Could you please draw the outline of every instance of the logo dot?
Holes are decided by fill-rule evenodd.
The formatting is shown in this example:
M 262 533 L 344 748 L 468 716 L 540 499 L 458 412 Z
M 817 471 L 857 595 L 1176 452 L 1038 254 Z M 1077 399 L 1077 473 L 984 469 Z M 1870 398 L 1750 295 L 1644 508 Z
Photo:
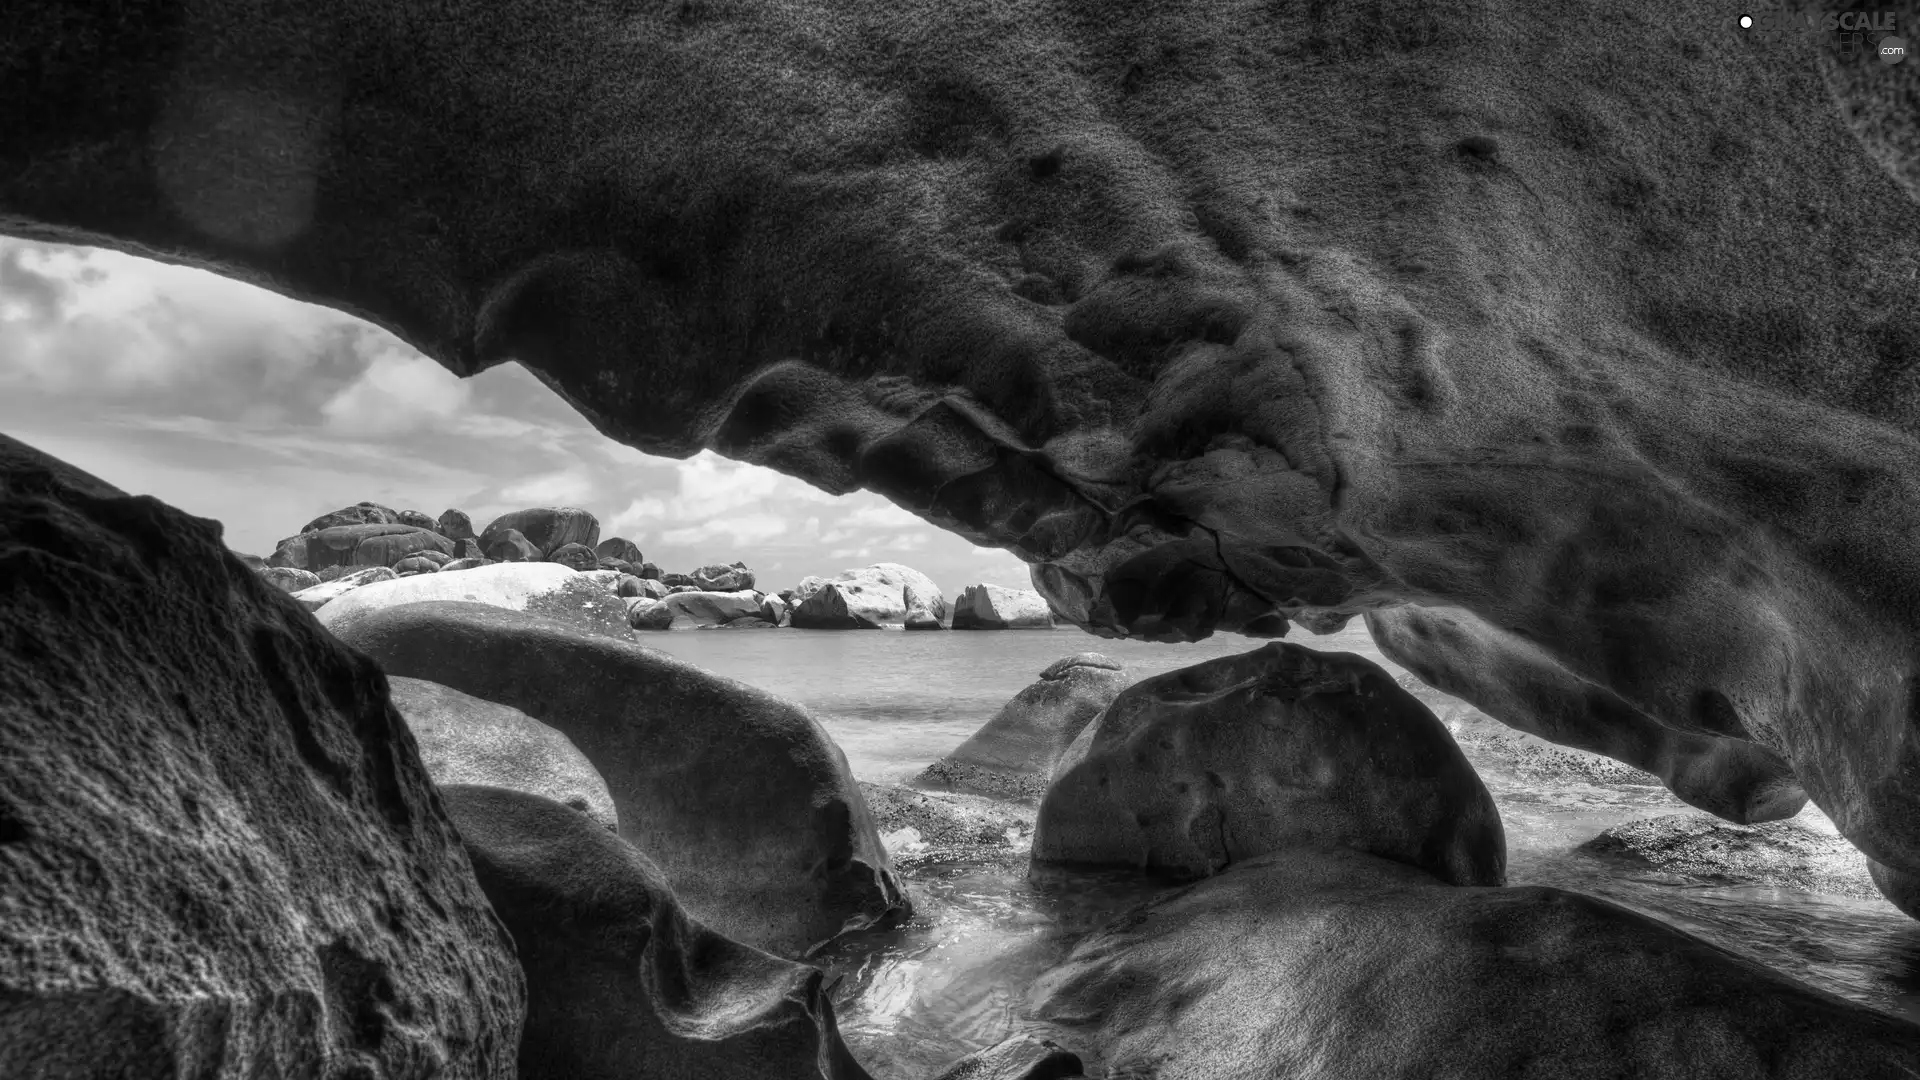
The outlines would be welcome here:
M 1750 15 L 1743 15 L 1739 17 L 1739 26 L 1743 29 L 1748 29 L 1752 28 L 1754 21 Z
M 1895 36 L 1889 36 L 1880 40 L 1878 47 L 1878 54 L 1882 63 L 1891 65 L 1900 63 L 1906 58 L 1907 46 L 1903 38 Z

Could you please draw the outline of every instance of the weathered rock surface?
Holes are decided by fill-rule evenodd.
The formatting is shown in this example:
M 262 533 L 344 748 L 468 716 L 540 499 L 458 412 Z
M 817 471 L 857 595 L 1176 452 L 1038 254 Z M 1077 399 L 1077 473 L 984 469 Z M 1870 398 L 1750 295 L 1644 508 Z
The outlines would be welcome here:
M 409 556 L 394 564 L 392 568 L 396 575 L 403 577 L 421 573 L 433 573 L 439 571 L 440 565 L 428 559 L 414 556 Z
M 732 592 L 695 591 L 671 593 L 662 603 L 674 613 L 676 620 L 684 620 L 684 625 L 696 627 L 721 625 L 738 619 L 757 618 L 760 613 L 760 596 L 750 591 Z
M 910 909 L 842 754 L 806 710 L 629 641 L 591 635 L 536 615 L 476 604 L 439 602 L 386 607 L 330 628 L 393 675 L 431 680 L 475 696 L 513 706 L 566 735 L 591 761 L 615 800 L 622 835 L 660 865 L 692 915 L 731 938 L 791 957 L 850 930 L 898 919 Z
M 510 531 L 519 533 L 538 553 L 536 559 L 546 559 L 556 550 L 568 544 L 580 544 L 592 551 L 600 541 L 598 520 L 588 511 L 572 507 L 540 507 L 511 512 L 497 518 L 486 527 L 480 538 L 481 547 L 490 553 L 494 539 Z
M 1058 660 L 1040 673 L 1040 678 L 1009 701 L 985 726 L 914 779 L 915 786 L 938 790 L 964 791 L 1036 803 L 1045 793 L 1056 763 L 1078 736 L 1131 682 L 1122 665 L 1098 653 L 1081 653 Z
M 0 436 L 0 804 L 0 1075 L 11 1077 L 320 1076 L 511 1078 L 525 997 L 511 942 L 485 899 L 376 667 L 322 633 L 289 598 L 226 555 L 217 523 L 188 516 L 148 497 L 133 498 L 13 440 Z
M 437 520 L 418 510 L 398 510 L 395 518 L 399 524 L 407 525 L 430 532 L 436 532 L 438 528 Z
M 1016 1035 L 969 1055 L 942 1072 L 933 1080 L 1070 1080 L 1086 1076 L 1079 1057 L 1049 1042 L 1044 1042 L 1022 1035 Z
M 0 125 L 0 218 L 12 232 L 166 254 L 367 315 L 463 375 L 517 358 L 611 437 L 670 458 L 712 449 L 843 493 L 864 488 L 968 539 L 1018 552 L 1061 617 L 1104 633 L 1182 639 L 1234 628 L 1276 633 L 1290 610 L 1352 613 L 1391 599 L 1467 609 L 1664 724 L 1705 710 L 1779 755 L 1861 850 L 1906 874 L 1920 873 L 1920 727 L 1911 723 L 1920 588 L 1920 292 L 1912 288 L 1920 206 L 1859 148 L 1910 162 L 1914 64 L 1840 66 L 1811 44 L 1735 32 L 1719 3 L 1599 0 L 1545 34 L 1487 35 L 1528 16 L 1508 0 L 1253 5 L 1116 0 L 1099 11 L 908 0 L 887 10 L 799 2 L 724 9 L 725 34 L 680 34 L 658 9 L 551 4 L 498 22 L 485 55 L 432 65 L 462 28 L 397 6 L 268 21 L 247 4 L 194 8 L 207 29 L 179 33 L 172 8 L 34 3 L 8 28 L 10 117 Z M 301 101 L 274 115 L 328 118 L 226 150 L 175 134 L 199 115 L 158 72 L 195 69 L 220 41 L 221 100 Z M 574 87 L 565 72 L 619 72 Z
M 395 580 L 398 576 L 393 569 L 385 567 L 369 567 L 353 571 L 340 567 L 335 567 L 337 574 L 315 586 L 304 589 L 293 595 L 295 600 L 308 611 L 316 611 L 342 596 L 364 586 Z
M 493 561 L 480 557 L 464 557 L 449 561 L 440 567 L 442 572 L 472 569 L 481 566 L 490 565 Z
M 631 540 L 621 537 L 612 537 L 599 542 L 595 548 L 596 557 L 604 559 L 609 558 L 629 563 L 636 567 L 643 563 L 643 554 L 640 548 Z
M 916 609 L 909 612 L 904 621 L 903 628 L 910 631 L 937 631 L 947 629 L 938 618 L 923 609 Z
M 1496 720 L 1554 742 L 1609 756 L 1655 775 L 1681 800 L 1739 824 L 1790 818 L 1806 805 L 1807 796 L 1784 758 L 1739 736 L 1737 717 L 1718 695 L 1704 694 L 1692 716 L 1667 723 L 1643 713 L 1600 685 L 1576 676 L 1532 644 L 1463 610 L 1404 605 L 1366 613 L 1368 630 L 1384 654 L 1434 688 L 1469 702 Z
M 627 573 L 616 581 L 616 594 L 622 597 L 643 597 L 657 600 L 666 598 L 667 590 L 659 581 L 641 578 Z
M 754 589 L 755 575 L 744 563 L 736 562 L 730 565 L 716 564 L 699 567 L 690 575 L 694 583 L 703 590 L 711 592 L 736 592 Z
M 550 617 L 581 632 L 630 641 L 630 623 L 625 603 L 607 588 L 566 567 L 551 563 L 503 563 L 473 568 L 457 574 L 433 574 L 373 583 L 336 599 L 317 614 L 321 623 L 337 635 L 344 635 L 352 622 L 387 608 L 430 601 L 462 601 Z
M 470 519 L 465 512 L 450 508 L 443 512 L 436 521 L 434 531 L 456 542 L 478 539 Z
M 527 979 L 527 1016 L 519 1054 L 519 1080 L 609 1080 L 644 1077 L 702 1080 L 869 1080 L 840 1039 L 820 971 L 729 940 L 686 916 L 658 866 L 631 845 L 585 822 L 579 814 L 548 799 L 492 786 L 452 786 L 441 792 L 470 854 L 480 884 L 511 932 Z
M 1347 847 L 1419 867 L 1452 884 L 1494 885 L 1504 882 L 1505 846 L 1500 818 L 1486 789 L 1438 719 L 1373 663 L 1349 653 L 1324 653 L 1276 642 L 1245 654 L 1216 659 L 1138 682 L 1120 693 L 1064 754 L 1040 807 L 1033 850 L 1035 861 L 1133 867 L 1177 877 L 1204 876 L 1246 859 L 1293 847 Z
M 475 697 L 434 682 L 389 675 L 390 698 L 414 736 L 422 762 L 436 785 L 464 784 L 503 788 L 539 796 L 576 810 L 610 831 L 618 831 L 617 810 L 605 784 L 586 757 L 560 732 L 509 706 Z
M 1009 865 L 1026 861 L 1036 825 L 1033 810 L 983 796 L 957 793 L 917 791 L 912 788 L 859 781 L 859 786 L 879 834 L 895 865 L 907 869 L 921 862 L 959 860 L 975 865 L 995 860 Z
M 795 592 L 796 602 L 790 621 L 794 627 L 806 629 L 871 629 L 903 625 L 908 614 L 915 609 L 925 610 L 939 619 L 950 611 L 945 597 L 927 576 L 900 564 L 882 563 L 843 572 L 832 578 L 805 577 Z
M 233 555 L 249 568 L 258 572 L 268 568 L 268 564 L 264 558 L 253 554 L 238 552 L 232 552 Z
M 269 566 L 302 569 L 310 569 L 309 564 L 311 557 L 309 550 L 310 534 L 302 533 L 279 541 L 274 552 L 266 559 Z
M 1611 828 L 1581 846 L 1585 853 L 1651 868 L 1697 882 L 1720 885 L 1751 885 L 1871 899 L 1881 895 L 1870 877 L 1868 860 L 1839 835 L 1816 810 L 1802 818 L 1742 826 L 1695 814 L 1675 814 L 1640 820 Z
M 649 580 L 661 580 L 663 574 L 658 566 L 650 562 L 643 562 L 635 572 L 637 576 Z
M 762 629 L 777 628 L 777 624 L 756 616 L 746 616 L 718 624 L 705 624 L 696 628 L 741 630 L 750 629 Z
M 261 578 L 282 591 L 292 593 L 321 584 L 319 577 L 312 572 L 288 567 L 266 567 L 259 571 Z
M 777 595 L 764 595 L 761 600 L 760 618 L 779 626 L 787 625 L 791 615 L 791 609 L 786 600 Z
M 636 630 L 663 631 L 672 629 L 677 613 L 661 600 L 643 596 L 625 598 L 630 628 Z
M 1050 629 L 1055 626 L 1052 612 L 1041 594 L 1027 590 L 1016 590 L 989 584 L 968 585 L 955 606 L 951 627 L 957 630 Z
M 379 503 L 363 502 L 322 515 L 302 526 L 301 533 L 309 533 L 342 526 L 366 524 L 396 524 L 400 522 L 400 513 Z
M 577 571 L 590 572 L 599 570 L 598 561 L 590 548 L 578 543 L 569 543 L 558 547 L 548 555 L 548 561 L 569 567 Z
M 486 537 L 476 542 L 485 558 L 499 562 L 542 562 L 540 549 L 515 529 L 507 528 L 489 532 Z
M 436 533 L 400 524 L 357 524 L 330 527 L 310 536 L 307 543 L 307 556 L 310 569 L 330 565 L 391 567 L 401 559 L 423 550 L 436 550 L 452 557 L 454 543 Z
M 1109 1075 L 1264 1080 L 1407 1080 L 1430 1077 L 1768 1077 L 1788 1080 L 1869 1077 L 1891 1080 L 1920 1070 L 1920 1027 L 1813 989 L 1612 903 L 1548 887 L 1452 887 L 1400 863 L 1343 850 L 1305 859 L 1279 854 L 1254 860 L 1155 901 L 1081 942 L 1067 962 L 1037 979 L 1030 1000 L 1037 1017 L 1073 1031 L 1103 1062 Z

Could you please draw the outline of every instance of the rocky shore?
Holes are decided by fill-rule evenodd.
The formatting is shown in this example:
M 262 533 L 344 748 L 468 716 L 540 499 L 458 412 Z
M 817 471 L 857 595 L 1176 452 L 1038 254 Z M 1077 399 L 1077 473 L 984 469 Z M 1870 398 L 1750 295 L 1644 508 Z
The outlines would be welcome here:
M 899 563 L 881 563 L 823 576 L 806 576 L 793 587 L 770 593 L 757 588 L 757 574 L 743 563 L 701 565 L 685 573 L 663 571 L 626 537 L 601 538 L 597 517 L 572 506 L 531 508 L 500 515 L 476 535 L 468 514 L 451 508 L 436 517 L 364 501 L 314 518 L 267 556 L 238 555 L 265 579 L 314 611 L 361 587 L 401 579 L 511 564 L 557 566 L 584 575 L 577 580 L 614 593 L 625 607 L 627 624 L 633 630 L 808 628 L 812 629 L 998 630 L 1056 628 L 1055 616 L 1038 592 L 977 583 L 965 586 L 954 604 L 928 576 Z M 404 592 L 409 599 L 456 599 L 473 589 L 500 595 L 545 593 L 566 588 L 566 578 L 542 572 L 499 572 L 483 586 L 469 579 Z

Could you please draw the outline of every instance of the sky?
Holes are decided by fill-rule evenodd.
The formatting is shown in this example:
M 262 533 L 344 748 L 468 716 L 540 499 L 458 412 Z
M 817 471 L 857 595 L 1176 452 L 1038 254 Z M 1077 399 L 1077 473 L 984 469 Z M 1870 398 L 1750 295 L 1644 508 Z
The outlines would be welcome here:
M 477 530 L 507 511 L 540 506 L 576 506 L 595 514 L 604 537 L 626 536 L 665 571 L 740 560 L 758 573 L 762 589 L 788 588 L 801 578 L 890 560 L 927 573 L 952 598 L 972 582 L 1030 588 L 1025 565 L 1003 550 L 976 547 L 867 491 L 835 497 L 791 477 L 706 452 L 686 461 L 649 456 L 603 436 L 516 363 L 462 380 L 382 330 L 343 314 L 200 271 L 104 251 L 0 238 L 0 430 L 130 492 L 153 495 L 187 512 L 222 522 L 231 548 L 262 555 L 322 513 L 365 500 L 437 516 L 448 507 L 468 512 Z

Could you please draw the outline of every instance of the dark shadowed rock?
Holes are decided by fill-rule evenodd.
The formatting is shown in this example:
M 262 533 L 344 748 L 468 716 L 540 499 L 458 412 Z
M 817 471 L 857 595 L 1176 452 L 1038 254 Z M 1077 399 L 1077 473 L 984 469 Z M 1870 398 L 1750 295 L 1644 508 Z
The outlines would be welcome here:
M 469 784 L 510 789 L 549 799 L 578 811 L 610 831 L 618 831 L 617 811 L 604 782 L 584 755 L 563 734 L 512 707 L 478 698 L 428 680 L 389 676 L 390 697 L 415 738 L 423 764 L 437 785 Z
M 584 545 L 576 543 L 563 544 L 548 555 L 548 561 L 569 567 L 577 571 L 593 571 L 598 569 L 597 560 L 594 556 L 592 550 Z
M 468 515 L 462 511 L 450 508 L 444 511 L 435 522 L 434 531 L 456 542 L 477 538 Z
M 695 579 L 691 575 L 675 573 L 667 573 L 658 577 L 662 584 L 670 589 L 675 588 L 698 589 L 699 587 Z
M 1303 859 L 1281 853 L 1255 860 L 1150 903 L 1081 942 L 1066 963 L 1038 978 L 1029 997 L 1036 1016 L 1074 1033 L 1062 1042 L 1097 1053 L 1112 1076 L 1232 1077 L 1236 1080 L 1411 1080 L 1435 1077 L 1769 1077 L 1775 1080 L 1896 1079 L 1920 1073 L 1920 1028 L 1799 983 L 1604 900 L 1546 887 L 1450 887 L 1412 867 L 1346 850 Z
M 233 552 L 233 556 L 239 560 L 250 569 L 257 571 L 266 569 L 268 565 L 265 559 L 259 556 L 247 553 Z
M 791 616 L 791 606 L 783 597 L 776 595 L 764 595 L 761 600 L 760 617 L 778 626 L 788 626 Z
M 319 616 L 321 623 L 336 634 L 342 634 L 349 623 L 381 609 L 428 601 L 463 601 L 551 617 L 577 631 L 631 641 L 626 605 L 612 590 L 569 568 L 551 563 L 530 563 L 501 563 L 470 569 L 454 575 L 419 576 L 374 584 L 372 591 L 359 590 L 328 605 Z
M 337 573 L 320 584 L 300 591 L 293 596 L 301 606 L 309 611 L 316 611 L 344 595 L 364 586 L 397 579 L 397 573 L 389 567 L 369 567 L 351 571 L 343 567 L 329 567 Z
M 642 853 L 549 799 L 493 787 L 455 785 L 441 793 L 469 851 L 479 883 L 512 933 L 527 980 L 527 1016 L 519 1056 L 519 1080 L 637 1080 L 646 1076 L 678 1080 L 869 1080 L 840 1039 L 820 971 L 729 940 L 686 916 L 659 868 Z
M 323 567 L 314 573 L 322 583 L 331 582 L 354 573 L 362 573 L 366 571 L 356 571 L 344 566 L 335 565 Z
M 319 570 L 325 567 L 311 567 L 312 557 L 309 547 L 317 534 L 302 533 L 279 541 L 274 552 L 266 560 L 269 566 Z
M 477 540 L 473 538 L 466 538 L 455 541 L 454 557 L 461 559 L 481 559 L 486 557 Z
M 599 543 L 599 525 L 594 515 L 582 509 L 569 507 L 542 507 L 511 512 L 497 518 L 487 526 L 480 538 L 482 548 L 490 552 L 495 537 L 510 530 L 518 532 L 540 553 L 535 558 L 545 559 L 554 551 L 568 544 L 580 544 L 591 550 Z
M 399 510 L 396 515 L 396 522 L 431 532 L 437 532 L 438 528 L 437 520 L 418 510 Z
M 1839 835 L 1822 815 L 1743 826 L 1696 814 L 1675 814 L 1634 821 L 1609 829 L 1581 846 L 1581 851 L 1637 867 L 1647 867 L 1696 882 L 1718 885 L 1751 885 L 1871 899 L 1880 895 L 1869 875 L 1868 860 Z
M 626 574 L 617 579 L 615 588 L 617 596 L 626 597 L 644 597 L 654 599 L 664 599 L 667 594 L 667 588 L 659 581 L 641 578 L 630 574 Z
M 992 1046 L 969 1055 L 940 1073 L 934 1080 L 1069 1080 L 1085 1076 L 1080 1058 L 1050 1042 L 1036 1040 L 1024 1035 L 1014 1035 Z
M 595 567 L 602 570 L 610 570 L 625 575 L 633 575 L 635 569 L 634 565 L 623 560 L 600 557 L 595 560 Z
M 1501 820 L 1486 789 L 1438 719 L 1373 663 L 1350 653 L 1322 653 L 1282 642 L 1243 654 L 1212 660 L 1136 683 L 1119 694 L 1063 755 L 1039 811 L 1034 851 L 1036 861 L 1133 867 L 1180 877 L 1208 875 L 1245 859 L 1291 847 L 1348 847 L 1420 867 L 1453 884 L 1498 884 L 1504 881 L 1505 851 Z
M 486 538 L 476 542 L 485 557 L 496 562 L 542 562 L 539 548 L 516 530 L 509 528 L 489 532 Z
M 1611 757 L 1655 775 L 1683 801 L 1739 824 L 1790 818 L 1805 806 L 1808 798 L 1787 762 L 1780 755 L 1727 732 L 1702 729 L 1691 718 L 1662 720 L 1641 712 L 1602 686 L 1576 676 L 1532 644 L 1463 610 L 1404 605 L 1366 613 L 1368 630 L 1384 654 L 1436 689 L 1463 699 L 1502 723 L 1555 742 Z
M 621 537 L 612 537 L 599 542 L 595 548 L 596 557 L 603 559 L 615 559 L 632 564 L 637 567 L 643 563 L 643 554 L 640 548 L 631 540 Z
M 658 566 L 650 562 L 643 562 L 636 572 L 637 576 L 650 580 L 661 580 L 663 576 L 662 572 Z
M 702 628 L 738 630 L 777 628 L 777 624 L 756 616 L 746 616 L 733 619 L 721 624 L 710 624 Z
M 966 791 L 1036 803 L 1045 793 L 1057 761 L 1090 722 L 1131 682 L 1121 664 L 1097 653 L 1080 653 L 1055 662 L 1040 673 L 1040 678 L 1009 701 L 985 726 L 914 779 L 915 786 L 938 790 Z
M 0 436 L 0 786 L 0 1075 L 11 1077 L 374 1077 L 407 1080 L 455 1076 L 510 1080 L 525 998 L 511 943 L 485 899 L 376 667 L 323 632 L 291 599 L 227 556 L 217 523 L 188 516 L 148 497 L 135 498 Z
M 266 567 L 259 571 L 261 578 L 284 592 L 295 592 L 321 584 L 320 578 L 312 572 L 288 567 Z
M 903 624 L 903 629 L 911 631 L 935 631 L 947 629 L 938 618 L 923 609 L 916 609 L 908 613 Z
M 644 596 L 625 598 L 630 628 L 635 630 L 654 631 L 672 630 L 676 617 L 676 612 L 661 600 Z
M 420 551 L 435 550 L 452 558 L 454 543 L 436 533 L 400 524 L 360 524 L 336 526 L 319 531 L 308 540 L 307 549 L 310 568 L 332 565 L 356 567 L 371 566 L 390 567 L 402 559 Z
M 400 522 L 399 512 L 379 504 L 370 502 L 363 502 L 322 515 L 303 526 L 300 532 L 309 533 L 336 527 L 365 524 L 396 524 Z
M 1910 917 L 1920 920 L 1920 877 L 1905 874 L 1868 858 L 1867 863 L 1870 878 L 1880 894 L 1897 908 Z
M 795 956 L 844 932 L 900 918 L 909 909 L 842 754 L 807 711 L 632 642 L 584 634 L 547 618 L 469 603 L 421 603 L 381 609 L 331 629 L 394 675 L 426 679 L 517 708 L 566 735 L 593 763 L 616 802 L 622 835 L 661 866 L 689 911 L 728 937 Z
M 1055 625 L 1052 613 L 1045 599 L 1034 591 L 1010 589 L 995 585 L 977 584 L 967 586 L 954 608 L 953 630 L 1052 629 Z

